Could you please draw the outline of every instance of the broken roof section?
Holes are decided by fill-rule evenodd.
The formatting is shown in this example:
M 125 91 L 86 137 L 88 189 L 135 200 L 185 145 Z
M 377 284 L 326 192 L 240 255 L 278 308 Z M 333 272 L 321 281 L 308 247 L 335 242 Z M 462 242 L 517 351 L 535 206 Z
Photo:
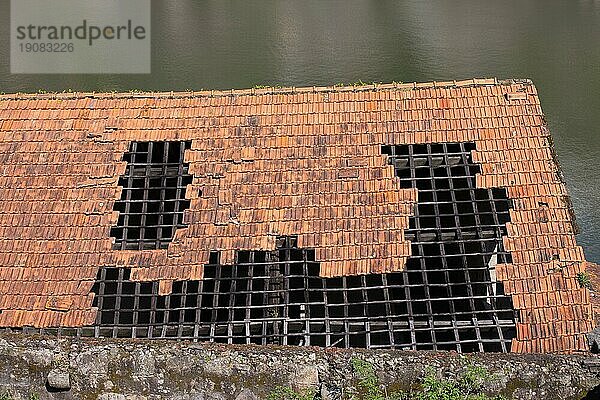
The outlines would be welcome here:
M 129 267 L 132 281 L 160 281 L 160 295 L 170 294 L 174 281 L 201 280 L 211 252 L 219 251 L 221 265 L 234 263 L 237 251 L 274 251 L 278 237 L 295 237 L 299 248 L 314 249 L 322 278 L 403 271 L 411 253 L 411 243 L 405 235 L 417 204 L 418 189 L 401 186 L 383 146 L 473 142 L 472 161 L 481 165 L 476 175 L 476 188 L 504 188 L 512 205 L 502 245 L 512 260 L 497 264 L 495 274 L 519 315 L 512 352 L 566 352 L 586 349 L 585 333 L 593 327 L 588 290 L 580 287 L 576 276 L 586 268 L 582 249 L 575 244 L 573 216 L 533 83 L 525 81 L 472 80 L 468 81 L 333 88 L 298 88 L 192 93 L 168 93 L 7 95 L 0 97 L 0 176 L 0 326 L 19 327 L 92 326 L 96 320 L 92 287 L 101 268 Z M 169 218 L 174 228 L 170 234 L 141 232 L 142 220 L 123 222 L 123 214 L 139 215 L 125 205 L 135 194 L 135 164 L 143 164 L 142 170 L 162 167 L 162 179 L 179 179 L 174 193 L 162 182 L 161 202 L 167 197 L 181 206 L 170 216 L 161 209 L 162 219 Z M 133 143 L 172 142 L 185 143 L 180 171 L 167 174 L 169 159 L 135 162 Z M 159 242 L 156 249 L 127 247 L 130 240 Z M 116 228 L 132 225 L 131 238 Z

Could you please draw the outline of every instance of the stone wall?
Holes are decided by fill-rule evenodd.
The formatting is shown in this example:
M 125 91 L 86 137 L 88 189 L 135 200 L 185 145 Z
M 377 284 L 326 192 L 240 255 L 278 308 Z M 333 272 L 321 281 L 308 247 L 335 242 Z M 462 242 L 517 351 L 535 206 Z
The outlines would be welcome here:
M 508 399 L 563 399 L 600 398 L 597 387 L 600 383 L 600 358 L 593 355 L 528 355 L 484 354 L 462 355 L 444 352 L 379 351 L 284 347 L 238 346 L 181 342 L 125 340 L 65 339 L 0 333 L 0 400 L 17 399 L 79 399 L 84 400 L 161 399 L 184 400 L 233 399 L 240 400 L 297 398 L 290 393 L 312 393 L 314 399 L 370 398 L 363 393 L 355 360 L 365 360 L 372 365 L 376 376 L 375 384 L 384 393 L 402 390 L 419 391 L 427 368 L 440 379 L 458 379 L 473 367 L 485 370 L 484 391 L 489 394 L 501 394 Z M 278 392 L 287 392 L 289 397 L 274 394 Z

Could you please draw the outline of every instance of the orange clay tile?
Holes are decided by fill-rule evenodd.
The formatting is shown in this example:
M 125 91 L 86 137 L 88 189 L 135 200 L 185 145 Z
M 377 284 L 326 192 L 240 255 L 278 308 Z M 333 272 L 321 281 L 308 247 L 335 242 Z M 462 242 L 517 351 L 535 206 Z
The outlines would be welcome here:
M 482 168 L 476 182 L 479 188 L 505 187 L 513 204 L 505 245 L 512 255 L 512 264 L 497 265 L 497 274 L 520 314 L 513 352 L 571 352 L 588 349 L 584 334 L 594 327 L 589 292 L 577 283 L 577 274 L 585 270 L 586 261 L 574 238 L 576 230 L 565 186 L 561 179 L 535 87 L 530 81 L 497 81 L 493 79 L 475 79 L 460 82 L 250 90 L 219 92 L 99 94 L 91 93 L 2 95 L 0 103 L 0 326 L 21 327 L 79 326 L 93 324 L 96 315 L 90 291 L 99 268 L 107 266 L 131 267 L 134 281 L 160 280 L 160 293 L 169 293 L 173 280 L 201 279 L 210 251 L 221 251 L 222 263 L 232 262 L 236 250 L 273 250 L 277 235 L 297 235 L 299 247 L 313 248 L 323 276 L 401 271 L 410 255 L 410 243 L 403 237 L 418 193 L 401 188 L 392 168 L 381 153 L 381 145 L 444 142 L 475 141 L 474 159 Z M 109 232 L 119 216 L 112 210 L 121 193 L 117 178 L 126 171 L 122 156 L 132 141 L 192 140 L 184 158 L 194 179 L 185 194 L 192 204 L 185 214 L 186 228 L 178 230 L 167 250 L 137 251 L 113 251 Z

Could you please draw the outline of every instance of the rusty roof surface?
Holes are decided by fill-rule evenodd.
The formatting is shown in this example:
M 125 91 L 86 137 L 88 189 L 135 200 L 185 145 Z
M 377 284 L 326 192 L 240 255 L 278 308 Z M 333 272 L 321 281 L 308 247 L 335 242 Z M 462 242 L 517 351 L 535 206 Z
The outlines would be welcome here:
M 381 153 L 381 145 L 475 141 L 474 161 L 482 164 L 476 185 L 481 188 L 504 187 L 513 203 L 504 244 L 512 256 L 512 264 L 497 265 L 497 276 L 512 299 L 520 318 L 512 350 L 518 352 L 567 352 L 587 349 L 584 333 L 593 329 L 589 292 L 578 284 L 577 274 L 585 270 L 584 251 L 576 245 L 573 216 L 534 85 L 529 81 L 497 81 L 493 79 L 474 79 L 469 81 L 340 87 L 267 89 L 214 92 L 98 94 L 90 93 L 0 95 L 0 326 L 19 327 L 79 326 L 93 324 L 96 314 L 90 292 L 99 268 L 112 265 L 132 268 L 132 280 L 162 280 L 167 291 L 172 280 L 201 279 L 210 251 L 221 250 L 223 264 L 232 261 L 236 250 L 274 250 L 277 235 L 297 235 L 299 247 L 314 248 L 324 276 L 402 271 L 411 250 L 403 235 L 417 197 L 415 189 L 400 189 L 392 167 Z M 112 208 L 121 193 L 117 180 L 127 167 L 122 158 L 131 141 L 192 140 L 185 157 L 194 180 L 185 193 L 191 204 L 184 217 L 188 227 L 178 230 L 167 250 L 113 250 L 109 232 L 119 216 Z

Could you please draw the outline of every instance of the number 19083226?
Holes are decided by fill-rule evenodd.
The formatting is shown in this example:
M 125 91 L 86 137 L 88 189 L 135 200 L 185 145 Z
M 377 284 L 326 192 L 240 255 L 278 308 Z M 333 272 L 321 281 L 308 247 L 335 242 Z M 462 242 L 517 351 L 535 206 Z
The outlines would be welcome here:
M 65 53 L 74 51 L 74 43 L 20 43 L 19 46 L 21 52 L 34 53 L 42 52 L 55 53 Z

